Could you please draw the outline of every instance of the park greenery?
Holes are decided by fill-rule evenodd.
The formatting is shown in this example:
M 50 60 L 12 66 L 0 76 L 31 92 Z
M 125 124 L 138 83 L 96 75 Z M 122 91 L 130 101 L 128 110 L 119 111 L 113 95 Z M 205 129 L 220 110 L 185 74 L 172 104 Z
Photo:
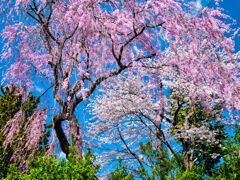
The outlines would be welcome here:
M 236 126 L 233 134 L 229 134 L 227 130 L 228 126 L 221 125 L 210 121 L 211 131 L 218 130 L 217 139 L 221 144 L 221 146 L 204 144 L 200 142 L 195 144 L 190 145 L 193 150 L 193 157 L 201 156 L 198 160 L 193 162 L 190 168 L 186 164 L 185 159 L 186 159 L 184 150 L 179 151 L 173 156 L 163 143 L 161 149 L 154 149 L 151 141 L 141 144 L 140 148 L 143 162 L 147 165 L 143 167 L 137 165 L 135 169 L 128 169 L 128 166 L 123 162 L 121 158 L 118 159 L 118 164 L 112 172 L 106 176 L 107 179 L 116 180 L 125 179 L 130 180 L 136 177 L 143 179 L 191 179 L 195 180 L 206 179 L 240 179 L 240 173 L 239 167 L 240 161 L 240 125 Z M 0 147 L 1 153 L 0 162 L 1 172 L 1 179 L 15 180 L 40 179 L 83 179 L 98 179 L 100 165 L 95 162 L 96 158 L 89 149 L 82 158 L 76 155 L 73 147 L 69 148 L 72 150 L 67 159 L 58 159 L 56 155 L 47 155 L 47 146 L 48 141 L 46 139 L 43 147 L 43 141 L 39 142 L 39 151 L 29 160 L 27 169 L 21 169 L 19 166 L 20 162 L 11 162 L 11 154 L 14 149 L 14 145 L 8 151 L 4 151 L 3 140 L 4 142 L 4 135 L 1 130 L 1 141 Z M 37 103 L 32 95 L 25 101 L 24 107 L 21 101 L 21 96 L 16 95 L 17 89 L 2 88 L 2 94 L 0 98 L 1 129 L 7 124 L 8 120 L 14 116 L 20 108 L 24 108 L 27 113 L 31 114 L 37 106 L 32 105 Z M 199 107 L 197 114 L 191 118 L 191 124 L 197 124 L 202 123 L 201 118 L 213 118 L 206 114 Z M 188 107 L 179 111 L 179 115 L 177 119 L 176 126 L 181 125 L 184 117 L 188 115 Z M 184 140 L 178 139 L 179 142 L 183 148 L 187 148 Z M 17 136 L 14 144 L 18 144 Z M 172 133 L 176 133 L 173 128 Z M 128 163 L 132 163 L 130 159 Z
M 240 51 L 236 41 L 240 31 L 235 21 L 221 8 L 219 0 L 213 0 L 211 5 L 204 6 L 201 1 L 179 0 L 0 0 L 1 33 L 0 38 L 1 91 L 0 96 L 0 179 L 81 179 L 110 179 L 114 180 L 147 179 L 161 180 L 170 179 L 180 180 L 203 179 L 240 179 L 240 80 Z

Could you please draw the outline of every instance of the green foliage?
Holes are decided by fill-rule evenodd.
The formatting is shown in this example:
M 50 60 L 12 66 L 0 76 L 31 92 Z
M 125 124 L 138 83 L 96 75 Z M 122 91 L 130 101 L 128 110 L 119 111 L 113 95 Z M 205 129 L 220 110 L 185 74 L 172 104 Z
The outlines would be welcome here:
M 195 165 L 200 166 L 205 166 L 205 173 L 211 175 L 214 168 L 220 161 L 221 158 L 225 151 L 218 145 L 224 143 L 225 139 L 226 139 L 226 135 L 224 131 L 224 125 L 220 122 L 216 120 L 217 116 L 222 117 L 221 113 L 222 107 L 221 103 L 212 108 L 212 112 L 207 112 L 203 107 L 200 102 L 194 105 L 193 107 L 186 103 L 182 100 L 178 100 L 177 105 L 178 103 L 177 110 L 174 103 L 170 112 L 174 117 L 173 125 L 171 131 L 172 135 L 174 135 L 178 132 L 175 131 L 180 127 L 185 126 L 185 124 L 188 124 L 189 128 L 200 127 L 204 124 L 204 126 L 208 127 L 210 131 L 217 133 L 215 137 L 219 143 L 205 143 L 193 142 L 189 140 L 187 141 L 183 139 L 178 139 L 178 143 L 182 146 L 184 150 L 191 149 L 193 152 L 193 159 L 196 159 Z M 220 156 L 213 158 L 211 154 L 217 154 Z M 187 153 L 186 152 L 181 154 L 183 155 Z
M 25 174 L 21 171 L 19 171 L 16 164 L 10 164 L 9 167 L 8 172 L 5 178 L 3 176 L 2 179 L 5 180 L 3 179 L 10 180 L 22 180 L 22 179 L 24 175 Z
M 48 143 L 49 130 L 45 130 L 43 138 L 39 143 L 40 149 L 35 155 L 35 160 L 29 161 L 27 173 L 18 168 L 18 163 L 14 164 L 11 163 L 10 160 L 14 146 L 12 148 L 8 148 L 8 152 L 5 152 L 3 147 L 4 137 L 2 130 L 0 133 L 0 179 L 19 180 L 42 179 L 78 179 L 82 180 L 89 179 L 96 179 L 96 175 L 99 165 L 94 165 L 93 162 L 95 160 L 95 156 L 91 155 L 90 151 L 86 153 L 82 159 L 74 154 L 74 149 L 71 148 L 71 152 L 67 159 L 60 160 L 56 160 L 56 156 L 50 156 L 48 157 L 44 156 Z M 0 98 L 0 124 L 1 130 L 5 125 L 9 119 L 13 117 L 20 109 L 24 111 L 26 119 L 29 115 L 30 117 L 39 102 L 40 101 L 30 94 L 26 100 L 22 103 L 22 97 L 17 95 L 18 93 L 16 88 L 8 89 L 10 88 L 2 88 L 3 94 Z M 17 143 L 19 137 L 21 138 L 21 128 L 20 135 L 15 137 L 15 143 Z M 22 124 L 27 123 L 27 118 Z
M 177 180 L 201 180 L 202 178 L 202 174 L 197 173 L 195 170 L 190 170 L 192 171 L 186 170 L 188 171 L 184 171 L 180 173 L 174 178 L 172 179 Z
M 2 145 L 0 147 L 0 179 L 6 176 L 7 173 L 9 168 L 11 155 L 11 152 L 7 153 L 4 152 Z
M 25 112 L 25 116 L 27 117 L 31 116 L 34 110 L 37 106 L 38 102 L 39 104 L 39 99 L 34 97 L 32 94 L 29 94 L 28 97 L 22 105 L 22 107 L 21 107 L 24 112 Z
M 169 155 L 166 148 L 163 145 L 162 149 L 163 147 L 162 151 L 158 152 L 160 151 L 153 149 L 153 148 L 150 142 L 146 142 L 148 143 L 141 144 L 141 146 L 140 148 L 142 152 L 142 154 L 145 158 L 150 169 L 150 173 L 147 169 L 146 171 L 141 173 L 141 177 L 144 179 L 168 179 L 169 176 L 177 170 L 178 170 L 179 166 L 179 165 L 175 158 L 169 156 Z
M 205 173 L 205 168 L 206 168 L 204 164 L 202 165 L 194 165 L 192 169 L 190 170 L 186 170 L 182 168 L 181 170 L 179 167 L 178 171 L 174 171 L 176 172 L 168 179 L 175 180 L 203 180 L 208 179 L 208 177 Z
M 16 88 L 12 88 L 11 90 L 8 88 L 1 88 L 2 95 L 0 97 L 0 179 L 5 176 L 8 170 L 10 162 L 10 158 L 12 153 L 12 149 L 8 149 L 8 152 L 4 152 L 3 141 L 4 143 L 4 136 L 2 132 L 2 128 L 4 127 L 8 120 L 14 116 L 16 112 L 18 112 L 21 106 L 21 102 L 22 100 L 21 96 L 17 95 L 16 96 L 17 91 Z
M 208 179 L 213 177 L 217 178 L 219 175 L 226 174 L 227 178 L 234 179 L 239 178 L 240 167 L 239 156 L 236 152 L 240 153 L 239 143 L 240 135 L 239 136 L 240 128 L 238 127 L 235 139 L 230 142 L 225 131 L 226 125 L 216 120 L 216 116 L 221 117 L 221 113 L 222 105 L 216 105 L 212 112 L 207 112 L 202 108 L 201 104 L 196 104 L 193 108 L 184 102 L 178 102 L 178 108 L 174 110 L 175 105 L 174 104 L 170 113 L 174 116 L 171 133 L 175 135 L 180 127 L 187 125 L 190 128 L 205 126 L 215 133 L 215 139 L 217 139 L 218 143 L 206 143 L 199 141 L 194 142 L 190 139 L 186 140 L 180 138 L 175 142 L 182 147 L 182 151 L 171 152 L 175 150 L 170 150 L 167 144 L 163 142 L 160 149 L 154 149 L 150 142 L 142 144 L 140 148 L 142 150 L 143 160 L 146 167 L 143 172 L 142 169 L 135 171 L 140 179 L 158 179 L 189 180 Z M 221 146 L 225 143 L 225 141 L 229 143 L 224 145 L 230 147 L 234 145 L 234 150 L 233 147 L 229 149 L 229 152 Z M 124 170 L 122 167 L 122 169 L 118 168 L 115 172 L 120 172 Z M 189 153 L 193 157 L 190 159 L 186 159 Z M 191 166 L 185 166 L 189 161 Z M 219 165 L 219 169 L 215 170 Z M 213 157 L 215 153 L 217 156 Z
M 204 166 L 205 170 L 205 173 L 211 176 L 215 168 L 220 162 L 221 159 L 226 152 L 221 146 L 218 145 L 220 144 L 224 144 L 225 141 L 227 137 L 224 131 L 224 126 L 218 122 L 219 123 L 211 123 L 210 121 L 209 125 L 211 130 L 216 131 L 214 130 L 218 130 L 218 134 L 217 134 L 216 138 L 219 142 L 219 144 L 213 144 L 211 143 L 202 144 L 198 144 L 195 149 L 195 157 L 199 156 L 198 160 L 196 162 L 197 165 L 200 166 Z M 219 156 L 213 158 L 212 155 L 213 154 L 218 154 Z
M 238 145 L 240 142 L 240 126 L 239 124 L 236 128 L 236 131 L 234 139 L 237 143 Z
M 1 91 L 3 95 L 1 96 L 0 97 L 0 129 L 4 128 L 3 127 L 9 119 L 13 117 L 18 110 L 19 112 L 20 106 L 21 108 L 21 103 L 22 99 L 21 96 L 17 95 L 16 94 L 17 91 L 14 87 L 11 91 L 9 88 L 2 88 L 1 86 Z
M 144 162 L 145 170 L 141 167 L 136 168 L 133 175 L 132 171 L 123 163 L 122 159 L 119 159 L 119 164 L 114 172 L 110 173 L 109 180 L 131 180 L 137 177 L 141 179 L 153 180 L 157 179 L 164 180 L 200 180 L 204 179 L 217 180 L 236 180 L 240 179 L 240 124 L 236 128 L 234 137 L 227 136 L 225 132 L 225 125 L 215 121 L 216 114 L 206 113 L 200 105 L 196 105 L 194 110 L 188 106 L 183 106 L 176 114 L 176 109 L 171 109 L 171 114 L 176 117 L 173 122 L 172 135 L 176 134 L 175 127 L 183 126 L 188 115 L 188 122 L 190 127 L 199 127 L 203 121 L 208 123 L 209 130 L 218 130 L 217 138 L 221 145 L 204 143 L 192 143 L 187 144 L 194 152 L 193 159 L 197 159 L 191 169 L 184 168 L 184 160 L 183 151 L 177 151 L 173 154 L 169 150 L 166 144 L 163 143 L 160 151 L 153 148 L 151 142 L 143 143 L 140 147 Z M 25 172 L 18 168 L 18 164 L 11 164 L 10 158 L 14 149 L 10 149 L 5 153 L 3 145 L 4 137 L 1 131 L 0 132 L 0 179 L 13 180 L 59 180 L 75 179 L 73 180 L 97 179 L 96 175 L 100 166 L 93 163 L 96 157 L 92 155 L 89 150 L 82 158 L 76 155 L 73 147 L 70 147 L 70 153 L 67 159 L 58 160 L 55 155 L 48 157 L 44 155 L 48 146 L 48 138 L 50 132 L 46 130 L 42 140 L 39 144 L 40 148 L 39 152 L 35 156 L 35 160 L 30 161 L 28 167 L 28 171 Z M 18 95 L 16 88 L 10 89 L 6 88 L 2 90 L 2 96 L 0 96 L 0 130 L 2 129 L 10 118 L 12 118 L 21 108 L 25 113 L 26 117 L 30 117 L 40 100 L 29 94 L 26 101 L 22 104 L 22 97 Z M 176 143 L 180 144 L 183 148 L 186 144 L 181 138 Z M 221 155 L 214 158 L 211 155 L 215 153 Z M 221 106 L 215 108 L 221 110 Z M 189 118 L 188 114 L 192 114 Z M 16 144 L 18 138 L 16 136 Z
M 24 111 L 26 119 L 22 122 L 21 127 L 25 127 L 24 126 L 27 121 L 27 117 L 31 116 L 31 115 L 39 102 L 39 99 L 37 99 L 31 94 L 30 93 L 24 102 L 22 102 L 22 97 L 19 93 L 17 88 L 15 87 L 9 87 L 11 88 L 5 87 L 6 88 L 1 87 L 0 106 L 0 179 L 6 176 L 7 172 L 8 172 L 8 168 L 12 168 L 14 167 L 10 167 L 11 163 L 10 159 L 14 150 L 14 145 L 18 144 L 18 139 L 25 138 L 23 137 L 22 136 L 23 132 L 23 128 L 20 128 L 20 133 L 14 137 L 14 141 L 13 146 L 7 148 L 7 152 L 5 151 L 4 150 L 3 143 L 5 139 L 3 132 L 3 128 L 10 119 L 14 117 L 14 116 L 20 109 Z M 41 142 L 40 143 L 40 148 L 42 152 L 45 151 L 48 143 L 47 136 L 48 138 L 49 133 L 50 132 L 46 131 Z
M 221 164 L 220 164 L 218 168 L 216 168 L 211 179 L 232 180 L 236 180 L 240 179 L 240 136 L 240 126 L 239 124 L 236 128 L 235 136 L 233 138 L 229 137 L 225 143 L 223 147 L 225 149 L 225 153 L 223 158 L 224 162 Z
M 118 158 L 119 164 L 117 168 L 114 172 L 112 172 L 109 178 L 109 180 L 131 180 L 133 179 L 133 175 L 127 171 L 127 167 L 122 164 L 122 160 L 120 157 L 119 160 Z
M 216 179 L 227 180 L 239 180 L 240 178 L 240 158 L 237 156 L 228 155 L 224 160 L 225 162 L 222 164 L 220 166 L 216 171 L 212 178 L 211 178 L 212 180 Z
M 85 154 L 82 159 L 78 156 L 74 155 L 73 150 L 69 155 L 68 159 L 57 160 L 56 156 L 41 156 L 36 158 L 36 160 L 31 161 L 29 165 L 29 171 L 26 173 L 20 172 L 22 171 L 17 170 L 16 166 L 11 166 L 7 175 L 6 180 L 18 179 L 21 180 L 88 180 L 86 179 L 92 180 L 97 179 L 96 176 L 97 171 L 101 167 L 98 165 L 94 165 L 95 156 L 91 155 L 90 151 Z

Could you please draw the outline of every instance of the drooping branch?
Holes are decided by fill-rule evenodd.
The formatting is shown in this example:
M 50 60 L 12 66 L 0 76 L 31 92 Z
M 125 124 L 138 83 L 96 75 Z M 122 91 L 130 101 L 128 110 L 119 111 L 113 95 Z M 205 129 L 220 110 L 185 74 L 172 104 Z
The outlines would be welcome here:
M 121 140 L 125 146 L 127 150 L 138 162 L 142 169 L 144 169 L 144 167 L 141 161 L 137 155 L 138 154 L 136 154 L 130 149 L 123 136 L 122 135 L 122 134 L 119 127 L 119 123 L 117 123 L 117 129 L 119 136 Z

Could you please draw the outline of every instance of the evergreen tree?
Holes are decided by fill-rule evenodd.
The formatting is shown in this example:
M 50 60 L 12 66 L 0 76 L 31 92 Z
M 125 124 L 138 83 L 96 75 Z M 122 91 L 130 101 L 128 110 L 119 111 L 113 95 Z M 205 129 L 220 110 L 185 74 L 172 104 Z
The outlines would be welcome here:
M 0 179 L 5 176 L 8 170 L 10 164 L 10 160 L 12 152 L 12 150 L 10 149 L 6 152 L 3 147 L 4 137 L 2 130 L 2 128 L 6 125 L 7 121 L 15 115 L 15 113 L 19 111 L 21 107 L 21 105 L 22 99 L 20 95 L 17 95 L 17 90 L 18 89 L 14 88 L 11 89 L 7 87 L 5 88 L 1 87 L 1 93 L 2 95 L 0 97 Z
M 6 88 L 1 87 L 0 106 L 0 178 L 5 177 L 11 164 L 13 163 L 12 157 L 17 150 L 17 147 L 20 146 L 25 145 L 23 129 L 30 119 L 28 119 L 34 112 L 39 102 L 30 92 L 25 99 L 23 98 L 19 91 L 16 87 L 10 86 L 12 87 L 4 87 Z M 19 111 L 23 111 L 24 115 L 24 121 L 20 124 L 20 128 L 19 133 L 13 134 L 13 142 L 9 145 L 5 145 L 4 143 L 8 134 L 5 133 L 5 128 L 10 119 L 12 119 Z M 39 142 L 38 150 L 37 154 L 41 154 L 46 150 L 48 142 L 47 137 L 49 134 L 49 132 L 46 128 L 44 134 Z M 22 164 L 21 160 L 13 161 L 18 164 Z M 18 156 L 22 156 L 22 154 L 18 154 Z

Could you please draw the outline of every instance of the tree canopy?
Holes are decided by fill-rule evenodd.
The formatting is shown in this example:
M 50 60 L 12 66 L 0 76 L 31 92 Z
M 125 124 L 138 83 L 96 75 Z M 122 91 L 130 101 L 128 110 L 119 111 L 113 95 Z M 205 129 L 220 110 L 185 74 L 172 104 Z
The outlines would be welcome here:
M 177 177 L 178 172 L 183 178 L 194 177 L 194 171 L 200 172 L 199 177 L 219 175 L 213 169 L 221 163 L 221 159 L 226 158 L 223 164 L 229 162 L 222 145 L 228 140 L 226 129 L 239 123 L 240 97 L 239 64 L 240 54 L 235 45 L 235 37 L 240 33 L 233 20 L 218 5 L 218 1 L 211 7 L 196 7 L 195 2 L 179 0 L 50 0 L 1 0 L 0 5 L 4 28 L 1 35 L 4 44 L 0 60 L 3 67 L 3 84 L 6 90 L 0 100 L 0 116 L 1 140 L 5 152 L 8 147 L 14 148 L 10 158 L 12 162 L 21 162 L 27 173 L 32 173 L 25 163 L 43 148 L 46 156 L 62 151 L 68 160 L 63 160 L 65 168 L 71 161 L 71 146 L 75 151 L 75 156 L 80 159 L 77 165 L 79 169 L 84 161 L 84 154 L 90 146 L 97 155 L 97 162 L 104 167 L 115 167 L 119 156 L 121 162 L 116 172 L 112 174 L 112 178 L 134 178 L 136 174 L 143 177 L 149 175 L 148 171 L 152 171 L 152 176 L 162 179 Z M 55 162 L 50 168 L 57 167 L 65 173 L 65 169 L 51 156 L 48 160 L 44 157 L 39 165 Z M 223 171 L 226 166 L 222 165 L 219 170 Z M 50 128 L 47 134 L 46 128 Z

